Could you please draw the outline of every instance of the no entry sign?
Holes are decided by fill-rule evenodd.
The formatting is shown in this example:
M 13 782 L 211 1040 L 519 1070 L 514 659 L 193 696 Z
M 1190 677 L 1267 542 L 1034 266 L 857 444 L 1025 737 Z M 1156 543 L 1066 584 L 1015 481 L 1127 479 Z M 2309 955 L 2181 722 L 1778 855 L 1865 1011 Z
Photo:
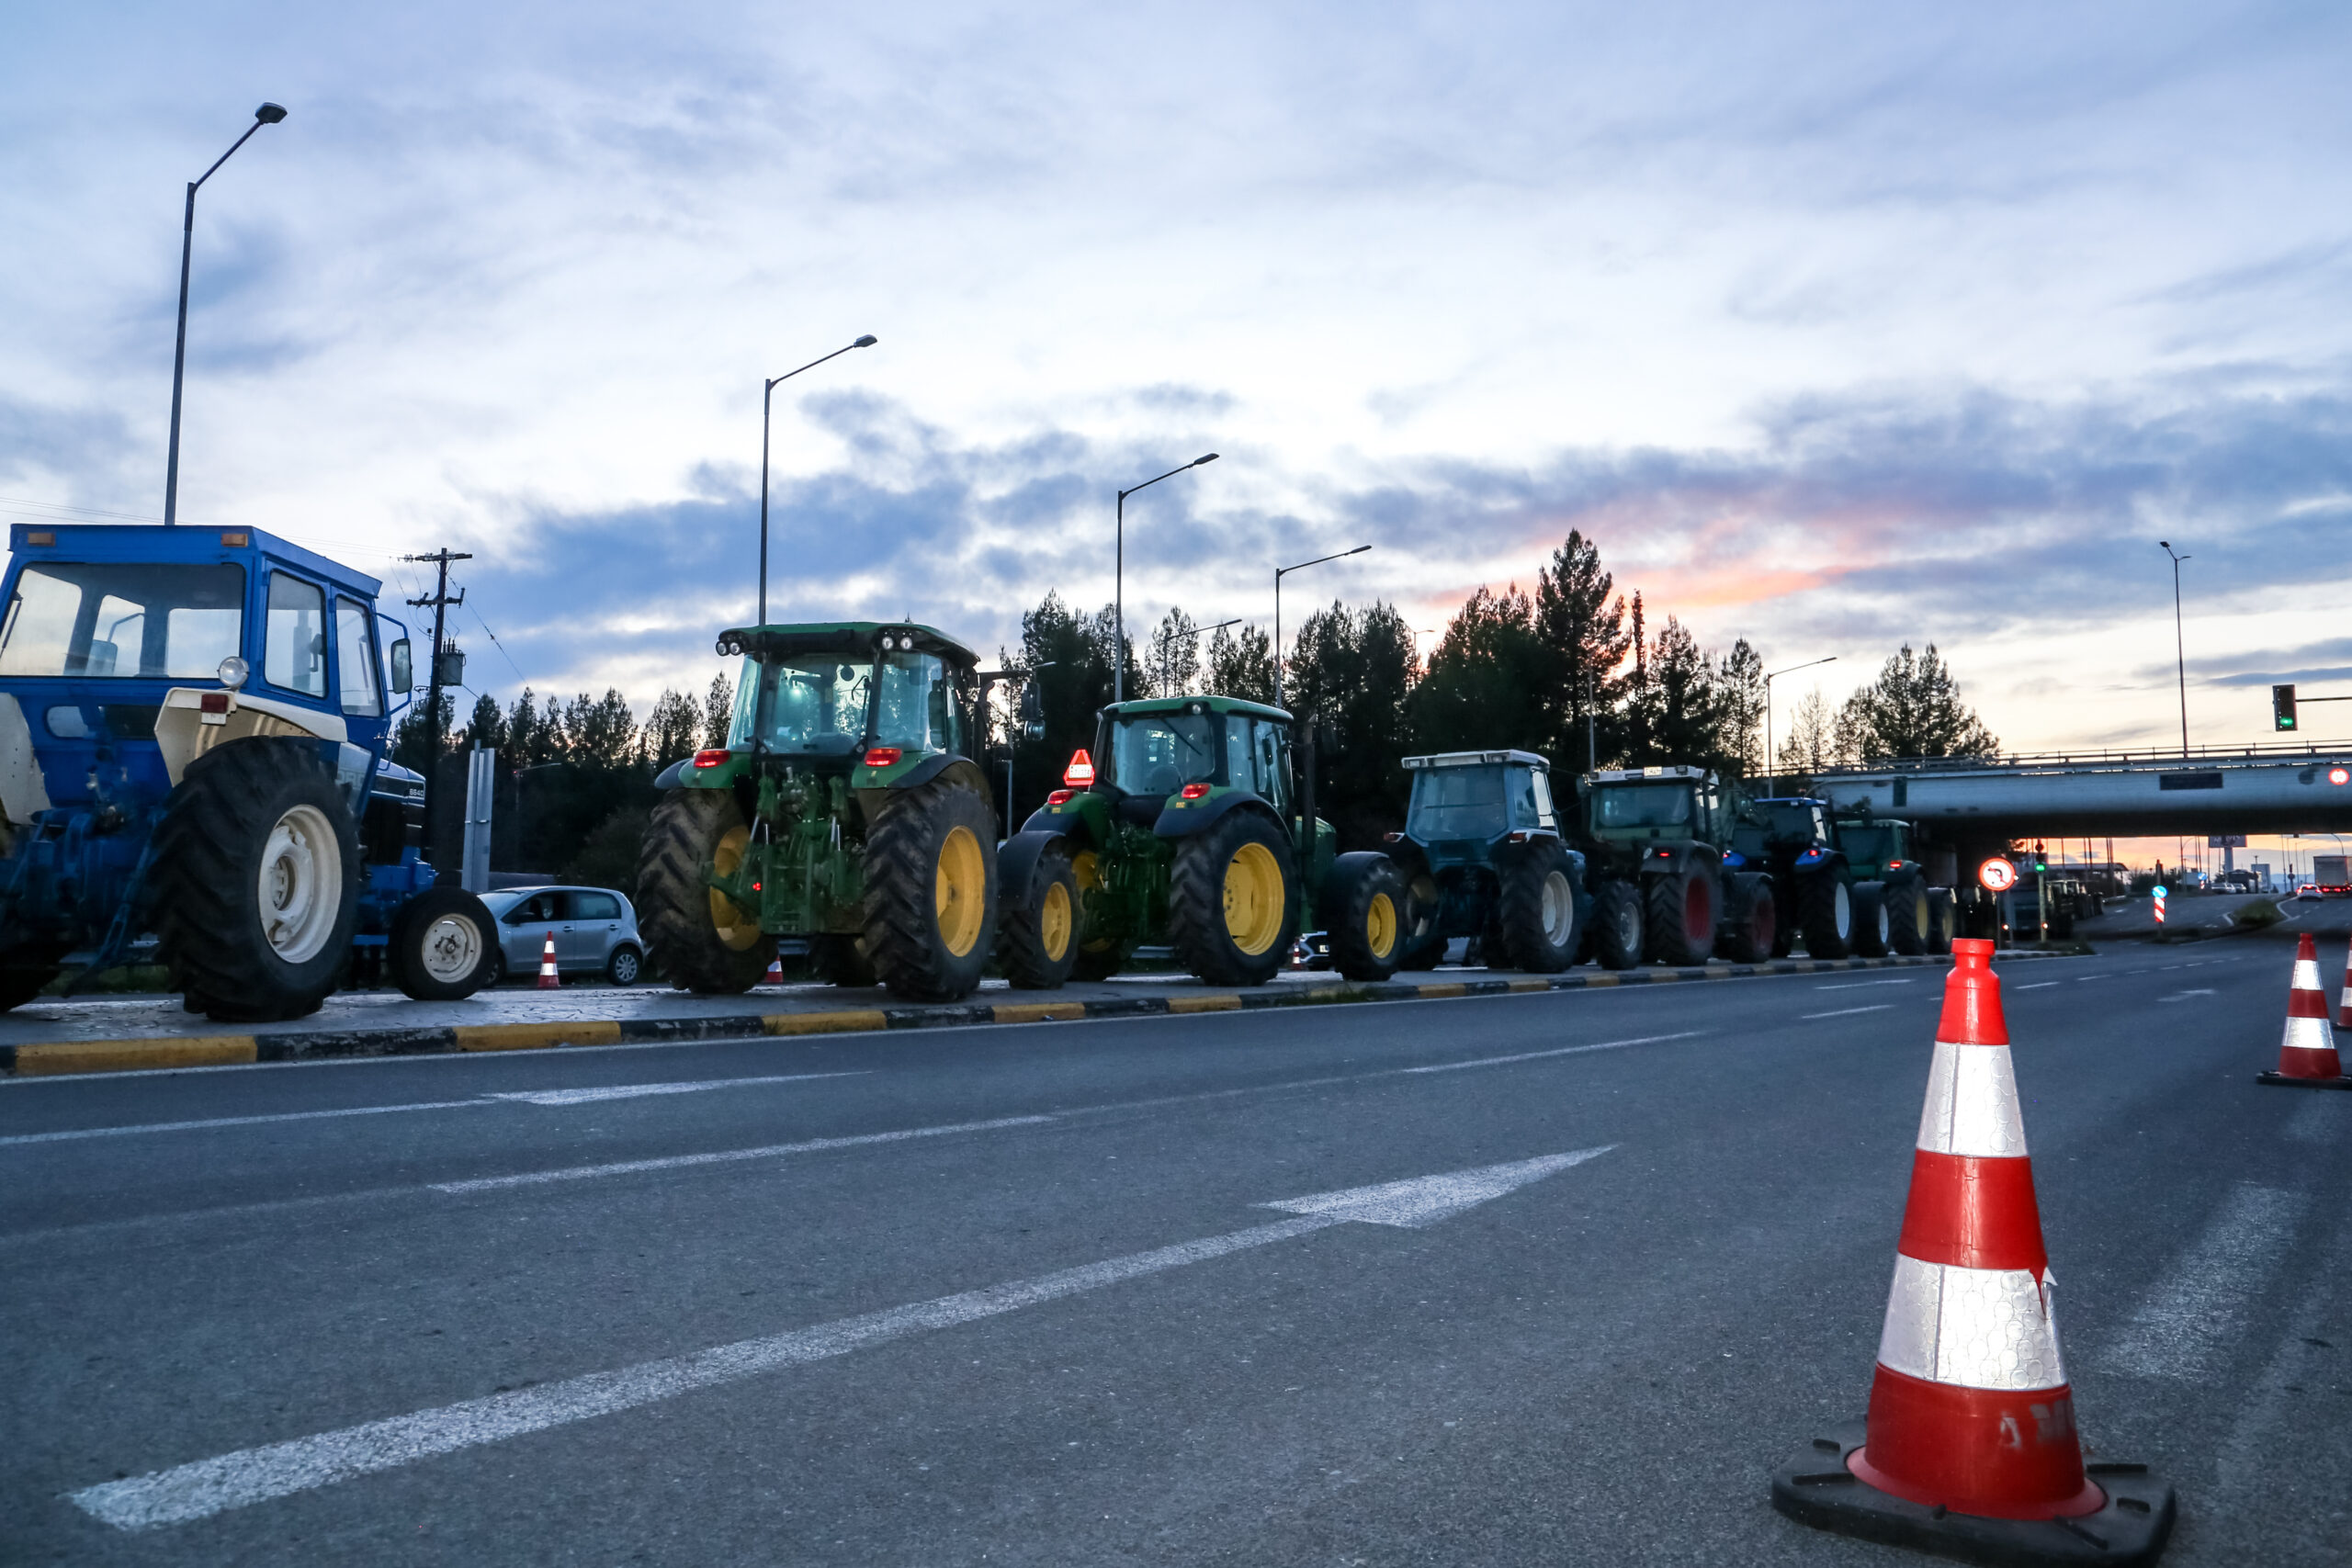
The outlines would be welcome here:
M 2013 863 L 2005 858 L 1993 858 L 1982 863 L 1978 872 L 1978 879 L 1984 888 L 1996 893 L 2006 891 L 2016 884 L 2018 873 Z

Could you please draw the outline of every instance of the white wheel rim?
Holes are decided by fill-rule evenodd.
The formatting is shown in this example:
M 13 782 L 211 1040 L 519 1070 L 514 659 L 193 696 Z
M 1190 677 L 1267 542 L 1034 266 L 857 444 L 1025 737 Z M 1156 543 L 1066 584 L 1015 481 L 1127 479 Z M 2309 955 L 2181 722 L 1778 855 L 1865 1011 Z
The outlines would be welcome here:
M 289 964 L 301 964 L 318 955 L 327 945 L 339 914 L 344 877 L 339 841 L 325 814 L 313 806 L 295 806 L 282 816 L 266 840 L 258 874 L 259 911 L 266 936 L 277 956 Z
M 638 961 L 634 953 L 625 952 L 616 955 L 612 963 L 613 973 L 616 979 L 626 983 L 634 979 L 638 969 Z
M 1620 936 L 1622 944 L 1628 953 L 1634 952 L 1639 942 L 1642 931 L 1642 910 L 1632 899 L 1621 899 L 1619 906 Z
M 1844 883 L 1835 884 L 1834 897 L 1834 920 L 1837 935 L 1841 941 L 1850 937 L 1852 926 L 1851 902 L 1849 891 Z
M 1546 942 L 1555 947 L 1564 945 L 1569 938 L 1573 922 L 1573 896 L 1566 874 L 1555 870 L 1545 876 L 1542 890 L 1542 920 Z
M 458 984 L 471 976 L 481 961 L 483 947 L 480 931 L 472 920 L 455 915 L 444 915 L 434 919 L 423 933 L 419 957 L 426 976 L 437 984 Z

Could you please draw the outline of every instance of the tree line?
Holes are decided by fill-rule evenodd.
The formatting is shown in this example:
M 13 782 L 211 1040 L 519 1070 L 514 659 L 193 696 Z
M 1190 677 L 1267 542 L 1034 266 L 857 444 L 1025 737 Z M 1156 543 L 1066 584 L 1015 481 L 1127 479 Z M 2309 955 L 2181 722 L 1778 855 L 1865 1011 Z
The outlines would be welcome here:
M 1764 774 L 1764 661 L 1745 637 L 1720 650 L 1704 648 L 1673 614 L 1657 625 L 1638 592 L 1619 592 L 1594 543 L 1574 530 L 1537 572 L 1532 591 L 1476 589 L 1444 626 L 1418 633 L 1391 604 L 1332 604 L 1306 615 L 1281 665 L 1283 705 L 1317 728 L 1318 807 L 1349 848 L 1373 847 L 1400 824 L 1408 787 L 1402 759 L 1423 752 L 1511 748 L 1541 753 L 1566 775 L 1597 768 L 1689 763 L 1747 778 Z M 661 768 L 703 746 L 723 744 L 732 705 L 731 675 L 719 672 L 700 697 L 664 689 L 641 723 L 617 690 L 560 701 L 526 690 L 505 708 L 483 693 L 461 726 L 447 695 L 438 717 L 446 740 L 428 842 L 437 863 L 454 866 L 462 830 L 465 752 L 477 740 L 500 751 L 492 864 L 634 892 L 634 863 Z M 1095 745 L 1095 713 L 1112 700 L 1115 659 L 1130 696 L 1210 693 L 1272 704 L 1277 653 L 1265 628 L 1249 623 L 1204 630 L 1182 608 L 1173 608 L 1142 638 L 1117 636 L 1114 610 L 1079 611 L 1051 591 L 1023 616 L 1019 648 L 999 649 L 1001 666 L 1025 674 L 1042 717 L 1042 737 L 1025 735 L 1015 699 L 999 703 L 988 767 L 1011 829 L 1040 805 L 1077 750 Z M 1775 773 L 1792 786 L 1830 766 L 1902 756 L 1993 755 L 1999 742 L 1963 701 L 1951 668 L 1931 645 L 1890 655 L 1875 678 L 1833 709 L 1815 692 L 1776 714 Z M 417 705 L 397 729 L 394 760 L 422 769 L 430 716 Z

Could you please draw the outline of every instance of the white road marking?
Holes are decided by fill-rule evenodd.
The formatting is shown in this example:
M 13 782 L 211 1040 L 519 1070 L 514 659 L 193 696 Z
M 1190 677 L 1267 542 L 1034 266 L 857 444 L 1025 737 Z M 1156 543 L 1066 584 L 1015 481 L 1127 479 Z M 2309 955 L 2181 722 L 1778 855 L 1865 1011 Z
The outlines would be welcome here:
M 1879 1004 L 1871 1006 L 1858 1007 L 1800 1016 L 1800 1021 L 1809 1021 L 1841 1017 L 1892 1010 L 1894 1004 Z
M 1655 1043 L 1692 1038 L 1706 1032 L 1692 1031 L 1675 1033 L 1577 1045 L 1498 1056 L 1397 1069 L 1400 1073 L 1416 1075 L 1446 1072 L 1579 1054 L 1611 1050 Z
M 2243 1184 L 2235 1187 L 2192 1247 L 2174 1262 L 2165 1282 L 2134 1313 L 2108 1355 L 2120 1370 L 2142 1376 L 2199 1382 L 2219 1374 L 2228 1355 L 2244 1341 L 2245 1314 L 2282 1262 L 2310 1199 L 2301 1193 Z
M 2057 981 L 2046 981 L 2014 987 L 2010 988 L 2020 991 L 2026 989 L 2047 988 L 2062 983 Z
M 1916 983 L 1917 976 L 1823 985 L 1816 985 L 1813 988 L 1818 991 L 1829 991 L 1881 986 L 1905 985 Z
M 486 1098 L 495 1100 L 523 1102 L 542 1106 L 565 1106 L 642 1097 L 683 1094 L 726 1089 L 808 1081 L 865 1075 L 864 1070 L 638 1085 L 626 1085 L 594 1088 L 493 1093 Z
M 489 1178 L 430 1184 L 431 1190 L 445 1193 L 458 1194 L 651 1171 L 677 1169 L 899 1142 L 925 1138 L 1046 1124 L 1061 1120 L 1058 1115 L 1039 1114 L 854 1135 L 820 1138 L 776 1145 L 602 1164 Z
M 2211 988 L 2192 988 L 2157 998 L 2159 1003 L 2169 1003 L 2199 997 L 2209 997 L 2216 995 L 2216 991 Z
M 940 1330 L 1346 1224 L 1422 1227 L 1607 1152 L 1602 1146 L 1508 1164 L 1273 1202 L 1297 1217 L 940 1298 L 239 1451 L 75 1491 L 69 1499 L 105 1523 L 130 1531 L 182 1523 L 415 1461 L 643 1405 L 688 1393 L 841 1355 L 918 1333 Z

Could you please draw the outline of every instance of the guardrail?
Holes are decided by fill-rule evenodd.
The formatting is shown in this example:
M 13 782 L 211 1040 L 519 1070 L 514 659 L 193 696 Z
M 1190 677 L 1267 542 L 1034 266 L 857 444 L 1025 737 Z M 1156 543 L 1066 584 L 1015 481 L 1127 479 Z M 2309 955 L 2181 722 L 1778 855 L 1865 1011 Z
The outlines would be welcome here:
M 2048 769 L 2078 766 L 2176 767 L 2219 761 L 2286 761 L 2306 758 L 2315 761 L 2352 757 L 2352 739 L 2331 741 L 2295 741 L 2222 747 L 2146 749 L 2073 749 L 2065 750 L 1979 756 L 1916 757 L 1883 759 L 1822 769 L 1806 776 L 1816 779 L 1878 776 L 1895 772 L 1915 773 Z

